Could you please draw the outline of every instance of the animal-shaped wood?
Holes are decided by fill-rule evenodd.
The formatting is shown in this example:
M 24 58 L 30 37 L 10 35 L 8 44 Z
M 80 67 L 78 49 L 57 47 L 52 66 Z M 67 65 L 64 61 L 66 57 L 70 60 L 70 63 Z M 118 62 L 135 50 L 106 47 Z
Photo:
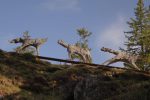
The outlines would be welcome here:
M 116 51 L 109 48 L 106 48 L 102 47 L 101 50 L 102 51 L 111 53 L 115 55 L 116 55 L 116 56 L 108 60 L 101 64 L 104 65 L 109 65 L 113 63 L 120 62 L 120 61 L 123 62 L 127 63 L 132 66 L 134 66 L 132 67 L 138 70 L 140 70 L 140 68 L 135 64 L 136 62 L 139 58 L 139 56 L 137 55 L 131 54 L 126 52 L 120 51 Z
M 90 63 L 91 61 L 91 54 L 89 49 L 81 48 L 75 45 L 68 44 L 66 43 L 62 40 L 58 40 L 58 44 L 59 44 L 64 47 L 67 48 L 68 54 L 70 60 L 73 60 L 71 56 L 72 54 L 76 54 L 79 55 L 82 59 L 82 61 L 86 63 Z
M 28 47 L 31 46 L 35 47 L 37 54 L 38 57 L 39 53 L 39 47 L 46 42 L 48 38 L 38 39 L 32 39 L 28 37 L 23 37 L 25 38 L 17 38 L 10 41 L 10 43 L 16 43 L 14 44 L 18 43 L 22 43 L 21 47 L 16 51 L 18 52 L 19 54 L 21 50 L 23 50 Z

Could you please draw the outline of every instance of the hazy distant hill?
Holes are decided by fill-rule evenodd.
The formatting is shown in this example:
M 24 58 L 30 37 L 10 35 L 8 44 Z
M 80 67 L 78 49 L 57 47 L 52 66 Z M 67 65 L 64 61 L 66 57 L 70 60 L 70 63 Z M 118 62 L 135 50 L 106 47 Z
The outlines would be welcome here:
M 93 68 L 89 66 L 83 65 L 55 65 L 45 61 L 39 61 L 37 62 L 33 56 L 29 54 L 20 55 L 16 53 L 8 53 L 0 50 L 0 98 L 6 100 L 150 100 L 150 74 L 145 74 L 140 72 L 110 68 L 112 69 L 106 68 Z

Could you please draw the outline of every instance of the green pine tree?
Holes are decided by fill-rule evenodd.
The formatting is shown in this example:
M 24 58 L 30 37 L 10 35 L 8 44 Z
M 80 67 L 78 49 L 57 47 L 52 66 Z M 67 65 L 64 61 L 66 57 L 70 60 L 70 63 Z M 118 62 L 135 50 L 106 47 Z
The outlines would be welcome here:
M 88 42 L 89 38 L 92 34 L 92 33 L 88 31 L 88 30 L 84 28 L 79 28 L 81 29 L 77 29 L 77 34 L 78 34 L 80 38 L 78 42 L 77 40 L 77 43 L 74 45 L 81 47 L 79 48 L 87 49 L 91 50 L 91 48 L 89 48 Z M 79 55 L 73 54 L 72 57 L 74 59 L 79 59 L 81 62 L 81 57 Z M 92 57 L 91 60 L 90 62 L 92 62 Z
M 127 42 L 125 42 L 126 47 L 127 45 L 127 50 L 126 50 L 127 52 L 135 54 L 140 55 L 141 58 L 140 61 L 137 62 L 138 67 L 142 69 L 140 70 L 144 70 L 148 68 L 149 66 L 150 68 L 150 62 L 148 62 L 149 57 L 150 58 L 149 54 L 150 56 L 150 44 L 149 46 L 150 40 L 150 36 L 149 38 L 150 34 L 149 30 L 150 28 L 149 26 L 150 22 L 149 15 L 150 13 L 148 8 L 147 10 L 144 6 L 144 2 L 143 0 L 139 0 L 137 4 L 137 7 L 135 9 L 135 18 L 130 18 L 132 19 L 128 22 L 127 23 L 129 26 L 131 30 L 127 32 L 125 32 L 125 35 L 127 39 Z
M 77 33 L 80 37 L 80 40 L 76 43 L 79 45 L 81 46 L 79 47 L 86 48 L 90 49 L 88 45 L 88 39 L 92 34 L 92 33 L 88 31 L 88 30 L 84 28 L 79 28 L 81 29 L 77 29 Z

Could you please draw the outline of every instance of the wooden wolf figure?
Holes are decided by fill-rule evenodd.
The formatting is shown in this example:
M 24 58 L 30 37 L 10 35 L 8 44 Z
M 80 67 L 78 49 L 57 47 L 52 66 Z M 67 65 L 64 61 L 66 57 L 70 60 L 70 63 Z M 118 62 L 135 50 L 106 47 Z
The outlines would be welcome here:
M 75 45 L 68 44 L 66 43 L 62 40 L 58 40 L 58 44 L 59 44 L 64 47 L 67 48 L 68 54 L 70 60 L 73 60 L 71 56 L 72 54 L 76 54 L 80 56 L 82 58 L 83 62 L 88 63 L 90 63 L 91 59 L 91 57 L 90 50 L 88 49 L 81 48 Z
M 105 65 L 109 65 L 116 62 L 121 62 L 119 61 L 124 62 L 132 66 L 134 66 L 132 67 L 138 70 L 140 70 L 140 68 L 135 64 L 136 62 L 139 58 L 139 56 L 138 55 L 134 55 L 126 52 L 121 51 L 117 51 L 107 48 L 102 47 L 101 50 L 102 51 L 111 53 L 115 55 L 116 55 L 116 56 L 108 60 L 101 64 Z
M 24 35 L 24 38 L 17 38 L 10 41 L 10 43 L 16 43 L 14 44 L 18 43 L 22 43 L 21 47 L 16 51 L 18 52 L 19 54 L 21 50 L 23 50 L 28 47 L 31 46 L 35 47 L 37 55 L 38 57 L 39 55 L 39 47 L 46 42 L 48 38 L 38 39 L 32 39 L 28 36 L 25 37 Z

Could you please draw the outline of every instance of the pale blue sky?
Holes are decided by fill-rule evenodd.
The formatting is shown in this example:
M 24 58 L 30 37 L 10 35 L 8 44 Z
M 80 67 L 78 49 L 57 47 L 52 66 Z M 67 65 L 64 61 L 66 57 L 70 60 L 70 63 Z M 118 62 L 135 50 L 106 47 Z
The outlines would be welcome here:
M 123 32 L 128 30 L 128 26 L 126 23 L 130 18 L 134 16 L 134 9 L 138 0 L 0 0 L 0 48 L 7 51 L 12 51 L 17 45 L 13 44 L 9 44 L 8 41 L 16 37 L 22 36 L 22 32 L 28 30 L 33 38 L 42 38 L 48 37 L 48 41 L 41 47 L 40 51 L 40 55 L 43 56 L 54 57 L 59 58 L 68 59 L 66 49 L 57 44 L 57 39 L 63 39 L 67 42 L 71 44 L 75 43 L 79 38 L 76 33 L 76 29 L 84 27 L 88 29 L 93 34 L 89 40 L 89 45 L 92 49 L 92 56 L 95 63 L 101 63 L 112 56 L 111 54 L 101 52 L 100 49 L 103 46 L 112 48 L 117 50 L 119 47 L 123 47 L 124 38 L 124 34 Z M 145 0 L 145 5 L 150 5 L 150 0 Z

